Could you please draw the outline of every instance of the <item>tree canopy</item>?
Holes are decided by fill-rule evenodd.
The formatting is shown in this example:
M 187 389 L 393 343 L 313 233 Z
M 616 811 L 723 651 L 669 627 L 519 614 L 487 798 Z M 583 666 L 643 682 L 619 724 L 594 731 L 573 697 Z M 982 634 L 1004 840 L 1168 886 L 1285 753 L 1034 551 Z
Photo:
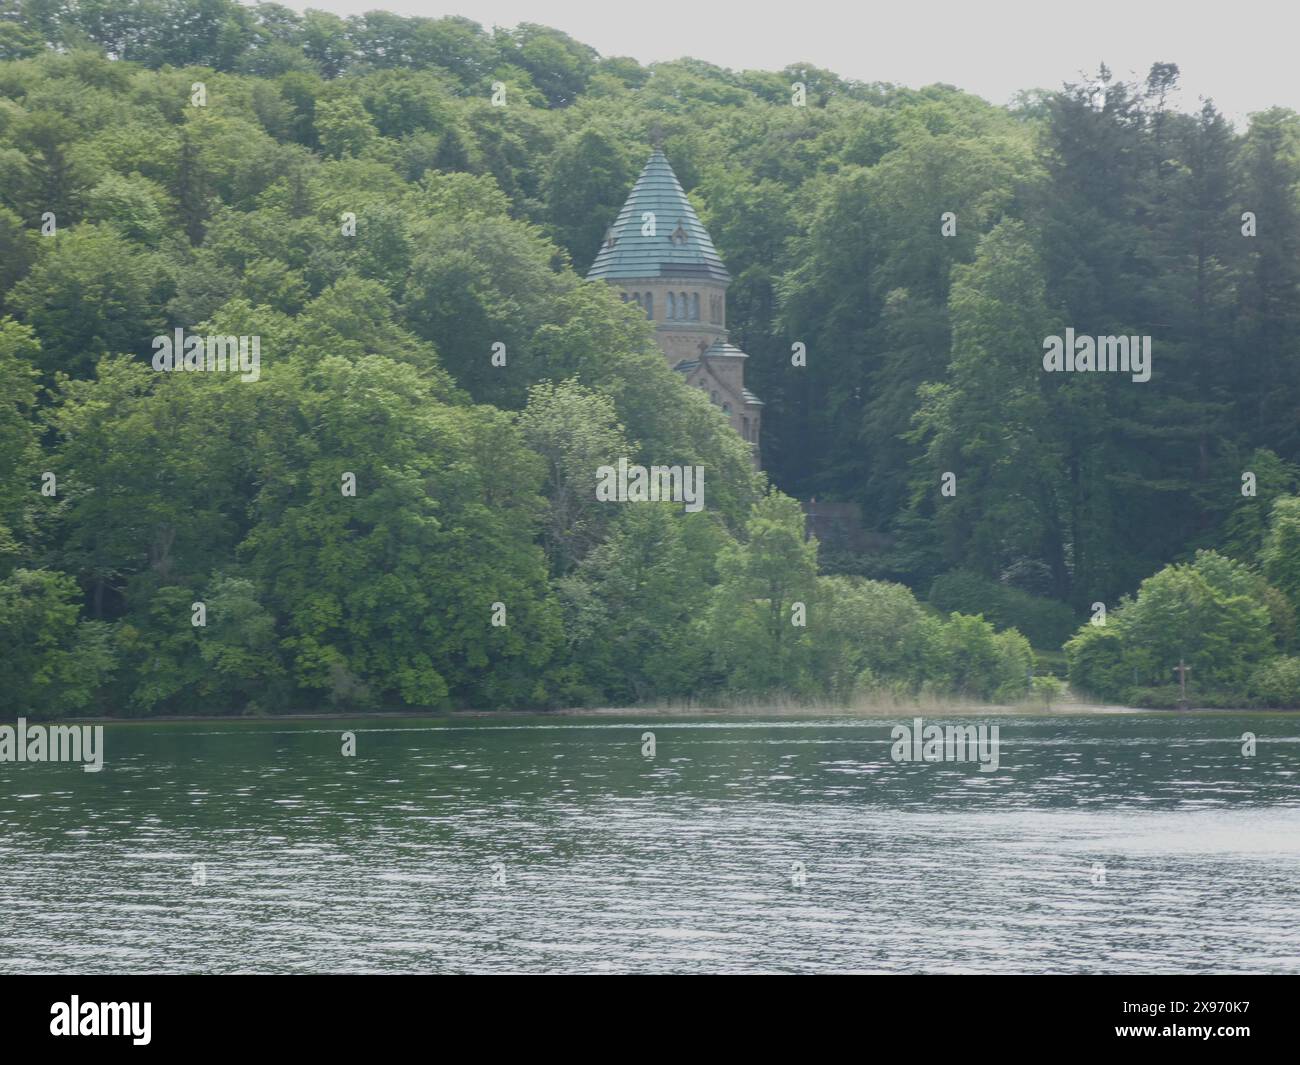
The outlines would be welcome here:
M 950 87 L 863 83 L 797 64 L 780 71 L 731 71 L 692 59 L 642 66 L 536 24 L 488 31 L 468 19 L 334 14 L 229 0 L 0 0 L 0 628 L 14 652 L 0 699 L 43 712 L 234 712 L 319 706 L 516 706 L 782 692 L 820 699 L 879 689 L 1010 699 L 1026 688 L 1033 645 L 1054 650 L 1099 602 L 1112 608 L 1108 627 L 1086 626 L 1069 644 L 1075 682 L 1106 698 L 1140 698 L 1169 682 L 1170 655 L 1187 657 L 1197 683 L 1284 703 L 1291 683 L 1300 542 L 1300 115 L 1276 107 L 1235 128 L 1207 100 L 1190 114 L 1172 109 L 1178 67 L 1160 61 L 1136 84 L 1108 72 L 1000 107 Z M 660 142 L 728 267 L 730 337 L 749 354 L 746 384 L 764 400 L 762 475 L 722 414 L 668 366 L 643 315 L 605 285 L 581 280 L 652 144 Z M 597 502 L 595 468 L 618 460 L 706 469 L 707 509 Z M 1152 377 L 1042 371 L 1043 339 L 1063 332 L 1152 339 Z M 179 331 L 260 340 L 260 376 L 154 371 L 157 338 Z M 863 534 L 847 545 L 808 541 L 799 499 L 850 506 Z

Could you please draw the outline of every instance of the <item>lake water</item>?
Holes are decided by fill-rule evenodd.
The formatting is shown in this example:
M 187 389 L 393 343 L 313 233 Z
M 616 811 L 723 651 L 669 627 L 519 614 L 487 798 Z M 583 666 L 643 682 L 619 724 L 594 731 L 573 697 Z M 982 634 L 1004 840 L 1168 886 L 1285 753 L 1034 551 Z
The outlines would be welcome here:
M 1300 972 L 1300 719 L 1280 714 L 1113 714 L 926 718 L 936 723 L 998 723 L 1002 747 L 996 773 L 970 763 L 901 763 L 890 760 L 892 719 L 538 718 L 136 724 L 106 726 L 104 771 L 86 774 L 76 765 L 0 763 L 0 972 L 919 972 Z M 340 734 L 356 731 L 356 757 L 342 757 Z M 1242 732 L 1258 735 L 1255 756 L 1242 755 Z M 642 732 L 655 732 L 655 757 L 642 756 Z

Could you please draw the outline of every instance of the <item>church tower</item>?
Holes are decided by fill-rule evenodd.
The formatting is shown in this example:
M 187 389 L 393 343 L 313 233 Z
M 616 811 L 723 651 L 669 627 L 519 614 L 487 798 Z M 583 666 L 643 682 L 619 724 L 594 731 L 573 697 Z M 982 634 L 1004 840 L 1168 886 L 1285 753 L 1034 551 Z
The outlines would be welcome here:
M 651 155 L 617 217 L 587 275 L 589 280 L 603 280 L 617 287 L 624 301 L 635 301 L 655 324 L 656 338 L 670 365 L 684 376 L 689 386 L 701 388 L 728 418 L 734 429 L 750 444 L 754 465 L 758 469 L 762 402 L 744 386 L 745 353 L 729 343 L 726 325 L 726 290 L 732 280 L 707 233 L 700 222 L 664 154 L 657 148 Z

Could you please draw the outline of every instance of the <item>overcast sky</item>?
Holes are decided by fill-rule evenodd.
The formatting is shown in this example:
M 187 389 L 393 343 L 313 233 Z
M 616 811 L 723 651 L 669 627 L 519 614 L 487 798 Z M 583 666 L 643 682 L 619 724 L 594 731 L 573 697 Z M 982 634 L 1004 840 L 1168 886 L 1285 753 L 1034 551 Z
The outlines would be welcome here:
M 1051 0 L 977 0 L 924 2 L 895 0 L 885 4 L 848 0 L 455 0 L 288 0 L 296 10 L 313 7 L 345 15 L 380 9 L 410 15 L 468 17 L 488 28 L 530 21 L 559 28 L 605 55 L 628 55 L 646 63 L 689 55 L 732 69 L 779 69 L 794 62 L 808 62 L 857 80 L 888 81 L 914 87 L 943 81 L 1002 104 L 1021 88 L 1054 88 L 1105 61 L 1119 76 L 1144 75 L 1154 61 L 1177 62 L 1183 73 L 1183 91 L 1177 105 L 1190 110 L 1206 95 L 1234 120 L 1275 104 L 1300 109 L 1300 7 L 1292 0 L 1205 1 L 1096 0 L 1066 4 Z

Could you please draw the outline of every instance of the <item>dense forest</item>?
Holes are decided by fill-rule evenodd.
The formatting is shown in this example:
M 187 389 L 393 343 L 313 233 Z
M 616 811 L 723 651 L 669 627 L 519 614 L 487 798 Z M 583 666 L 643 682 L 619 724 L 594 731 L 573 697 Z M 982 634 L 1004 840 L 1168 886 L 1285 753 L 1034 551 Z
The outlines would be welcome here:
M 735 72 L 690 59 L 644 66 L 535 24 L 488 31 L 466 19 L 331 14 L 225 0 L 0 0 L 0 706 L 31 715 L 233 713 L 332 708 L 544 707 L 726 697 L 848 700 L 880 693 L 1017 700 L 1065 653 L 1074 689 L 1099 698 L 1174 706 L 1176 665 L 1201 705 L 1300 705 L 1300 116 L 1279 107 L 1235 127 L 1206 100 L 1190 113 L 1174 108 L 1179 69 L 1161 61 L 1134 84 L 1100 71 L 999 107 L 953 88 L 860 83 L 811 67 Z M 668 367 L 642 314 L 584 274 L 653 144 L 661 143 L 735 279 L 727 296 L 732 340 L 750 354 L 746 383 L 766 402 L 761 475 L 722 416 Z M 595 468 L 619 459 L 707 469 L 707 508 L 597 502 Z M 1043 371 L 1044 339 L 1067 331 L 1152 338 L 1151 377 Z M 260 374 L 156 372 L 154 339 L 175 332 L 259 338 Z M 847 547 L 808 540 L 799 499 L 853 504 L 866 532 Z

